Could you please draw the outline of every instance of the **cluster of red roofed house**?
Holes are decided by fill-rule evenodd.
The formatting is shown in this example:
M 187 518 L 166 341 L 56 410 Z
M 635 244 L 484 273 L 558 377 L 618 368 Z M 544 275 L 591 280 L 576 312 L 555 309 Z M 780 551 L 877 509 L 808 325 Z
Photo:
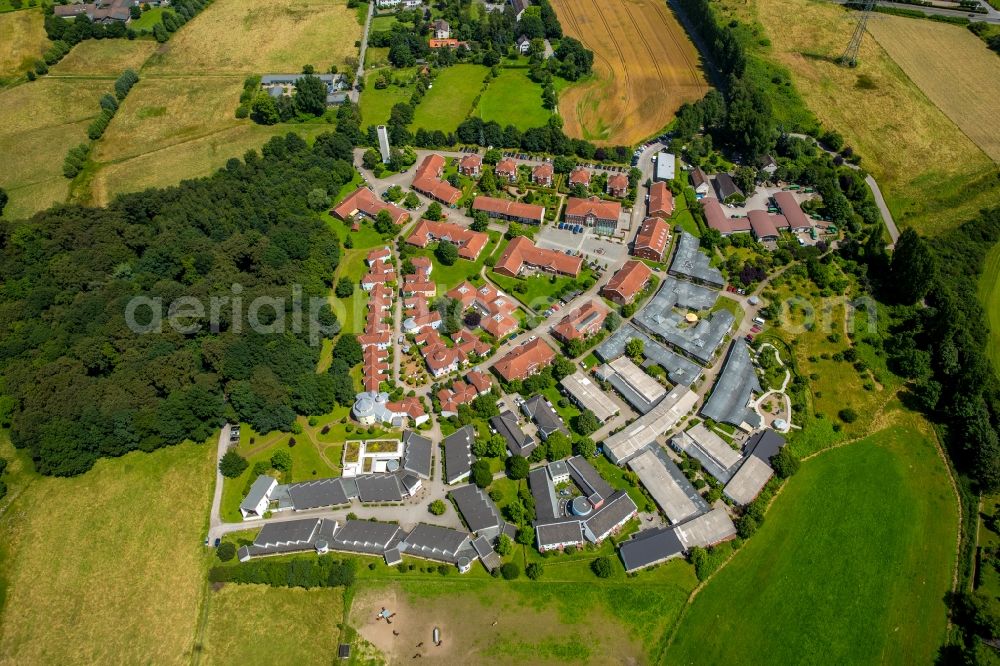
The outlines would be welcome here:
M 356 231 L 359 226 L 356 218 L 363 217 L 374 220 L 382 210 L 388 211 L 393 223 L 398 226 L 406 223 L 410 217 L 409 213 L 396 205 L 380 200 L 369 188 L 361 187 L 349 195 L 329 213 L 342 221 L 352 221 L 355 226 L 351 229 Z
M 451 385 L 438 391 L 437 396 L 441 406 L 441 416 L 446 418 L 457 415 L 459 405 L 471 403 L 475 398 L 490 392 L 494 383 L 490 376 L 479 371 L 473 370 L 466 374 L 464 380 L 456 380 Z
M 431 307 L 431 301 L 436 295 L 436 285 L 430 278 L 433 267 L 431 260 L 426 257 L 415 257 L 409 260 L 413 266 L 414 272 L 405 276 L 402 289 L 404 313 L 405 318 L 402 323 L 402 333 L 407 334 L 416 334 L 428 328 L 436 330 L 441 324 L 442 320 L 441 313 Z
M 521 235 L 511 240 L 495 264 L 494 271 L 502 275 L 510 277 L 517 277 L 524 271 L 536 270 L 577 277 L 583 267 L 583 259 L 579 257 L 574 257 L 555 250 L 539 248 L 529 239 Z
M 418 192 L 442 204 L 452 207 L 456 206 L 462 195 L 461 191 L 442 179 L 446 161 L 444 157 L 436 154 L 431 154 L 424 158 L 416 170 L 412 188 Z
M 626 305 L 632 303 L 636 297 L 648 284 L 652 275 L 651 269 L 642 261 L 630 260 L 616 273 L 602 289 L 602 295 L 612 301 L 620 305 Z
M 521 344 L 495 363 L 493 369 L 499 376 L 507 382 L 525 379 L 541 371 L 555 360 L 555 352 L 540 337 Z
M 556 338 L 566 342 L 577 339 L 587 338 L 600 331 L 609 312 L 607 308 L 597 300 L 593 299 L 566 314 L 552 329 L 552 333 Z
M 421 220 L 417 226 L 406 240 L 407 243 L 424 249 L 433 242 L 449 242 L 457 246 L 459 257 L 472 261 L 476 260 L 489 241 L 489 236 L 485 233 L 473 231 L 467 228 L 452 223 Z
M 461 304 L 463 310 L 476 309 L 481 315 L 479 326 L 497 340 L 501 340 L 519 329 L 520 324 L 514 313 L 517 309 L 516 303 L 489 283 L 477 288 L 467 281 L 456 287 L 447 293 L 448 297 L 457 301 Z
M 434 328 L 417 334 L 414 339 L 427 366 L 433 377 L 439 378 L 456 371 L 472 363 L 478 358 L 485 358 L 492 349 L 491 345 L 483 341 L 466 329 L 461 330 L 451 336 L 455 344 L 449 347 L 444 338 Z

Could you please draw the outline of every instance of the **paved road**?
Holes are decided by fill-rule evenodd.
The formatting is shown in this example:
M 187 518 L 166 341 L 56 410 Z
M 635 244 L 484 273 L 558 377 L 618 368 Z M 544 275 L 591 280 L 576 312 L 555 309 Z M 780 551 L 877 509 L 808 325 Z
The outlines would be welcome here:
M 364 26 L 359 55 L 358 67 L 356 72 L 355 85 L 349 93 L 349 98 L 352 103 L 359 103 L 360 93 L 357 88 L 358 83 L 364 81 L 364 65 L 370 25 L 376 3 L 370 2 Z
M 872 176 L 868 174 L 865 179 L 866 184 L 868 185 L 878 208 L 882 219 L 891 238 L 891 246 L 894 246 L 899 236 L 899 231 L 878 184 Z M 837 155 L 834 151 L 827 150 L 812 137 L 804 134 L 795 133 L 791 133 L 790 136 L 806 140 L 813 141 L 817 147 L 831 155 Z M 844 165 L 859 172 L 860 167 L 845 160 Z
M 982 22 L 994 24 L 1000 24 L 1000 11 L 993 8 L 984 0 L 980 4 L 987 9 L 987 13 L 983 14 L 975 13 L 960 9 L 953 9 L 938 6 L 928 7 L 896 2 L 890 2 L 881 0 L 877 3 L 881 6 L 894 8 L 919 11 L 929 15 L 935 15 L 953 17 L 966 18 L 971 22 Z M 830 0 L 834 3 L 844 5 L 851 0 Z
M 210 517 L 209 544 L 213 543 L 214 538 L 221 536 L 219 530 L 223 527 L 223 522 L 221 516 L 221 504 L 224 479 L 219 469 L 219 463 L 229 447 L 230 435 L 230 425 L 226 424 L 221 430 L 217 444 L 216 477 L 212 507 Z

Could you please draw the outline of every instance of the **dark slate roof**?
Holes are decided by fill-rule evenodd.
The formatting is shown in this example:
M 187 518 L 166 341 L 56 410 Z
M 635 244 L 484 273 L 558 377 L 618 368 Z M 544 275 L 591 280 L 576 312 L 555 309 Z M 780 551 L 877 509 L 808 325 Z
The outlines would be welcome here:
M 637 511 L 637 507 L 625 491 L 616 491 L 614 495 L 598 510 L 584 521 L 585 533 L 594 540 L 601 540 L 611 531 L 628 517 Z
M 560 417 L 542 395 L 536 395 L 524 402 L 520 407 L 525 414 L 534 421 L 538 428 L 539 435 L 544 439 L 556 431 L 560 431 L 568 436 L 569 432 Z
M 359 492 L 359 497 L 362 502 L 397 502 L 402 500 L 402 489 L 398 477 L 394 474 L 377 474 L 375 475 L 366 475 L 355 477 Z
M 483 530 L 499 530 L 503 522 L 496 506 L 486 493 L 476 485 L 470 484 L 453 489 L 450 493 L 471 532 L 477 533 Z
M 337 550 L 371 554 L 382 554 L 387 550 L 395 546 L 403 535 L 402 531 L 398 524 L 356 520 L 348 520 L 336 531 L 330 547 Z
M 748 406 L 753 393 L 761 394 L 762 390 L 752 362 L 747 344 L 743 338 L 736 338 L 731 344 L 727 357 L 710 395 L 700 411 L 703 415 L 714 420 L 739 427 L 744 422 L 753 427 L 758 427 L 762 420 L 756 411 Z
M 517 415 L 507 409 L 501 414 L 490 419 L 490 424 L 496 432 L 503 436 L 512 455 L 529 456 L 538 445 L 533 438 L 523 432 L 518 423 Z
M 419 478 L 414 474 L 403 472 L 399 472 L 395 475 L 399 478 L 399 481 L 402 486 L 409 495 L 413 495 L 416 489 L 421 482 Z
M 350 501 L 345 491 L 340 478 L 327 478 L 318 480 L 291 484 L 287 485 L 287 491 L 292 502 L 295 510 L 304 510 L 346 504 Z
M 495 551 L 491 543 L 486 537 L 480 536 L 473 540 L 472 545 L 484 566 L 487 570 L 491 572 L 495 569 L 500 566 L 502 562 L 500 557 Z
M 446 483 L 454 483 L 470 472 L 472 460 L 471 447 L 476 434 L 475 427 L 467 425 L 445 438 L 443 442 L 445 453 Z
M 748 439 L 744 446 L 744 453 L 757 457 L 770 465 L 770 458 L 777 454 L 786 443 L 784 438 L 771 429 L 765 429 L 755 434 Z
M 536 525 L 536 535 L 539 548 L 547 546 L 568 543 L 582 543 L 584 540 L 582 530 L 582 525 L 579 520 L 573 519 L 543 524 Z
M 402 560 L 401 554 L 398 548 L 391 548 L 386 550 L 384 554 L 384 559 L 387 565 L 392 566 L 399 564 Z
M 682 555 L 684 548 L 673 527 L 644 531 L 637 534 L 631 539 L 621 544 L 619 552 L 626 570 L 630 572 L 665 560 L 674 557 Z
M 400 548 L 408 554 L 420 557 L 452 563 L 456 562 L 461 555 L 473 558 L 477 556 L 470 543 L 470 534 L 445 527 L 419 523 L 400 544 Z
M 536 522 L 548 522 L 553 520 L 557 517 L 558 503 L 554 491 L 554 487 L 545 467 L 538 467 L 529 472 L 529 484 L 535 504 Z
M 613 494 L 614 490 L 593 466 L 582 456 L 573 456 L 567 460 L 570 470 L 571 479 L 581 488 L 585 496 L 590 497 L 596 494 L 603 499 L 607 499 Z
M 407 431 L 403 437 L 404 453 L 402 464 L 402 468 L 423 478 L 429 478 L 431 474 L 432 448 L 433 444 L 431 440 L 412 431 Z
M 743 193 L 728 173 L 720 173 L 716 175 L 716 188 L 720 201 L 724 201 L 731 196 L 738 194 L 742 195 Z
M 308 519 L 274 522 L 266 523 L 257 536 L 253 544 L 247 547 L 248 553 L 252 556 L 295 552 L 313 549 L 316 541 L 322 539 L 331 542 L 334 538 L 335 531 L 337 527 L 336 521 L 327 519 L 307 518 Z

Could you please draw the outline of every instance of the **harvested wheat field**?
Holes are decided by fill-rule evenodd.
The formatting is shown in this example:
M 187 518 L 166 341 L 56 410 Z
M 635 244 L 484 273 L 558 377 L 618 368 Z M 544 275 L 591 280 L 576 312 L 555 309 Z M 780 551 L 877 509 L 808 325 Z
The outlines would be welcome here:
M 0 14 L 0 77 L 16 74 L 28 69 L 40 58 L 50 44 L 44 30 L 42 12 L 38 10 L 24 10 Z
M 593 80 L 568 88 L 560 97 L 559 107 L 568 134 L 602 144 L 632 145 L 658 132 L 671 121 L 677 108 L 684 102 L 699 99 L 708 89 L 697 51 L 676 19 L 662 0 L 552 0 L 566 34 L 581 40 L 595 54 Z
M 144 63 L 158 46 L 154 41 L 144 40 L 102 39 L 104 40 L 87 40 L 75 45 L 69 53 L 58 63 L 51 68 L 51 75 L 56 76 L 74 76 L 89 77 L 104 76 L 116 78 L 128 67 L 138 72 Z
M 870 21 L 869 32 L 924 94 L 994 161 L 1000 162 L 1000 135 L 995 124 L 1000 111 L 1000 59 L 966 28 L 937 22 L 917 20 L 885 15 L 884 20 Z
M 147 66 L 150 73 L 169 74 L 227 73 L 234 74 L 297 72 L 306 64 L 313 64 L 318 71 L 327 71 L 333 63 L 343 68 L 347 56 L 358 57 L 355 42 L 361 38 L 362 27 L 358 22 L 356 10 L 347 8 L 345 0 L 277 0 L 267 3 L 250 2 L 246 0 L 216 0 L 158 50 Z

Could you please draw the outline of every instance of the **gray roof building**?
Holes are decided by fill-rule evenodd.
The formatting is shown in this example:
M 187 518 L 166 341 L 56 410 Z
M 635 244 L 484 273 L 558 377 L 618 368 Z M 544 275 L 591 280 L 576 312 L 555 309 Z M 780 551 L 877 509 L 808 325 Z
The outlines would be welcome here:
M 580 370 L 563 378 L 560 383 L 563 389 L 576 404 L 582 408 L 593 412 L 599 422 L 605 423 L 619 413 L 618 407 L 603 391 L 598 384 Z
M 367 554 L 382 555 L 388 550 L 396 546 L 404 534 L 398 524 L 358 520 L 347 520 L 336 532 L 330 547 L 336 550 Z
M 555 411 L 543 395 L 535 395 L 522 403 L 521 410 L 536 424 L 539 436 L 545 441 L 552 433 L 559 431 L 569 436 L 569 432 L 565 426 L 561 418 Z
M 569 467 L 570 475 L 574 482 L 595 506 L 600 506 L 601 502 L 609 499 L 614 492 L 613 488 L 587 460 L 581 456 L 574 456 L 566 460 Z
M 342 479 L 338 478 L 327 478 L 319 480 L 288 484 L 286 488 L 294 509 L 297 511 L 348 504 L 350 500 L 343 486 Z
M 704 424 L 698 424 L 686 432 L 678 433 L 671 439 L 670 444 L 675 450 L 683 452 L 697 459 L 702 465 L 705 470 L 722 483 L 728 482 L 740 465 L 743 459 L 740 453 L 734 449 L 717 434 L 707 429 Z
M 680 235 L 675 254 L 669 269 L 670 274 L 720 288 L 725 285 L 725 280 L 720 270 L 710 266 L 710 257 L 700 252 L 700 239 L 683 230 Z
M 502 562 L 501 558 L 495 551 L 491 543 L 486 537 L 480 536 L 472 541 L 472 546 L 486 570 L 490 572 L 501 566 Z
M 754 409 L 748 406 L 753 394 L 762 392 L 745 340 L 737 338 L 731 344 L 727 358 L 710 396 L 701 409 L 703 415 L 716 421 L 729 424 L 750 431 L 760 427 L 761 418 Z
M 770 459 L 779 452 L 786 445 L 786 440 L 772 429 L 765 429 L 749 437 L 744 445 L 743 450 L 745 455 L 756 457 L 766 462 L 770 463 Z
M 414 431 L 408 429 L 403 436 L 404 452 L 402 463 L 402 468 L 424 479 L 430 478 L 431 474 L 433 444 L 431 440 L 418 434 Z
M 768 428 L 751 436 L 744 445 L 745 462 L 740 467 L 724 489 L 724 494 L 738 504 L 745 505 L 754 500 L 773 475 L 773 470 L 770 465 L 770 458 L 778 453 L 785 444 L 784 438 Z
M 495 431 L 504 437 L 511 455 L 529 456 L 537 446 L 535 440 L 521 430 L 516 414 L 506 409 L 502 414 L 490 418 L 490 424 Z
M 400 502 L 403 498 L 403 490 L 398 477 L 394 474 L 375 474 L 371 475 L 364 475 L 355 477 L 359 493 L 359 498 L 363 503 L 382 502 Z
M 471 425 L 466 425 L 444 439 L 443 443 L 445 458 L 445 479 L 448 484 L 456 483 L 468 477 L 470 473 L 473 459 L 471 447 L 476 435 L 475 428 Z
M 694 408 L 698 401 L 698 395 L 685 386 L 677 385 L 649 412 L 606 439 L 603 444 L 605 455 L 614 463 L 619 465 L 623 464 L 657 439 L 675 427 L 684 416 Z
M 702 368 L 683 356 L 672 351 L 630 323 L 626 323 L 596 348 L 595 353 L 601 360 L 607 362 L 615 359 L 623 355 L 628 341 L 632 339 L 641 339 L 644 343 L 643 355 L 646 360 L 644 365 L 657 364 L 665 369 L 671 382 L 675 384 L 691 385 L 701 374 Z
M 619 553 L 625 567 L 626 571 L 630 573 L 683 555 L 684 547 L 674 528 L 670 527 L 642 531 L 620 545 Z
M 659 290 L 646 307 L 637 314 L 634 321 L 651 333 L 660 337 L 669 344 L 696 361 L 708 366 L 736 318 L 728 310 L 722 309 L 703 317 L 693 324 L 686 321 L 686 315 L 676 312 L 675 308 L 696 311 L 709 310 L 714 306 L 719 295 L 718 291 L 668 276 L 663 279 Z
M 529 485 L 535 504 L 536 522 L 542 523 L 554 521 L 559 515 L 559 504 L 555 494 L 554 485 L 545 467 L 539 467 L 530 471 L 528 477 Z
M 581 521 L 574 519 L 542 524 L 536 524 L 536 539 L 539 550 L 545 550 L 572 545 L 581 545 L 585 542 Z
M 680 523 L 709 510 L 709 506 L 679 468 L 667 456 L 663 450 L 658 447 L 652 447 L 629 461 L 628 465 L 636 474 L 640 481 L 663 511 L 672 524 Z
M 265 500 L 269 497 L 273 490 L 277 485 L 276 481 L 273 477 L 265 475 L 259 475 L 252 485 L 247 495 L 241 503 L 240 508 L 244 516 L 251 514 L 257 515 L 258 509 L 264 505 Z
M 708 547 L 732 538 L 736 535 L 736 528 L 725 508 L 721 507 L 698 516 L 677 526 L 676 531 L 686 550 L 695 547 Z
M 598 377 L 610 383 L 621 396 L 641 414 L 646 414 L 667 394 L 667 390 L 658 382 L 643 370 L 637 366 L 627 357 L 621 356 L 598 368 L 597 373 Z
M 450 494 L 470 531 L 474 533 L 491 539 L 498 536 L 504 525 L 498 509 L 492 500 L 484 491 L 474 484 L 468 484 L 451 490 Z
M 592 542 L 600 542 L 615 530 L 637 514 L 637 506 L 625 491 L 620 490 L 614 492 L 608 500 L 593 514 L 583 521 L 583 529 L 585 537 Z
M 451 563 L 456 563 L 460 557 L 468 557 L 472 559 L 479 557 L 471 544 L 470 534 L 445 527 L 420 523 L 399 543 L 400 550 L 406 554 L 427 559 Z
M 735 183 L 731 176 L 726 173 L 718 173 L 715 178 L 715 184 L 718 197 L 720 201 L 725 201 L 734 196 L 744 196 L 743 192 Z
M 307 519 L 275 522 L 270 522 L 264 525 L 251 545 L 241 547 L 238 552 L 239 560 L 243 561 L 255 556 L 270 555 L 304 551 L 322 548 L 323 542 L 332 543 L 338 526 L 335 520 L 316 518 L 306 518 Z

